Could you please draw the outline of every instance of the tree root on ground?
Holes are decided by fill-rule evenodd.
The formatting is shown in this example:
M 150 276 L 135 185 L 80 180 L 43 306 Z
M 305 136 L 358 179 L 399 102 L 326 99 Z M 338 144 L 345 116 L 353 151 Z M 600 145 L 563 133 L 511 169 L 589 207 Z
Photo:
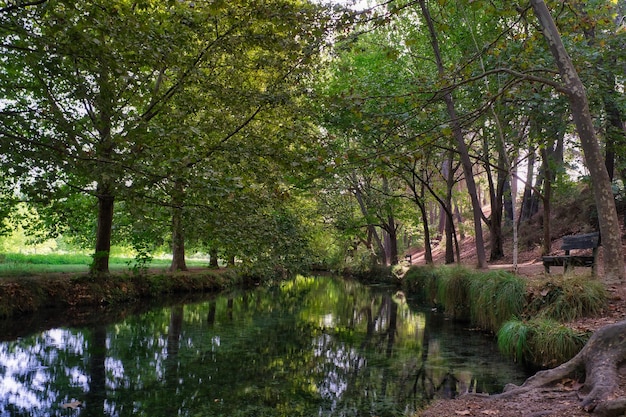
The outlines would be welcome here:
M 566 378 L 570 378 L 578 372 L 584 371 L 585 377 L 584 383 L 578 390 L 581 408 L 598 416 L 606 417 L 623 416 L 626 412 L 626 397 L 619 397 L 620 368 L 626 360 L 626 320 L 600 328 L 595 332 L 580 352 L 569 361 L 553 369 L 538 372 L 533 376 L 529 378 L 520 386 L 508 385 L 503 393 L 494 397 L 506 399 L 532 391 L 540 391 Z

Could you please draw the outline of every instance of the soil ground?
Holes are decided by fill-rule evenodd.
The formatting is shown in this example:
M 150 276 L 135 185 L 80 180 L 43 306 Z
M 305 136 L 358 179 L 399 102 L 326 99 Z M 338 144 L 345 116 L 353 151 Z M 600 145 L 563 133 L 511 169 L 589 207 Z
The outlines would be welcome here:
M 466 395 L 456 399 L 435 401 L 429 408 L 417 415 L 423 417 L 495 416 L 500 417 L 575 417 L 591 415 L 580 407 L 577 389 L 581 386 L 579 381 L 567 380 L 556 386 L 548 388 L 539 396 L 535 393 L 522 395 L 506 399 L 499 399 L 493 396 L 473 395 Z M 585 331 L 594 331 L 601 327 L 626 319 L 626 283 L 607 288 L 609 295 L 609 306 L 601 316 L 582 319 L 566 324 L 572 328 Z M 541 247 L 521 252 L 518 257 L 517 274 L 525 277 L 529 280 L 545 280 L 546 276 L 541 259 Z M 469 267 L 477 265 L 473 238 L 461 241 L 461 263 Z M 489 265 L 489 269 L 504 269 L 514 272 L 511 255 L 512 249 L 510 242 L 505 251 L 510 256 Z M 412 252 L 412 265 L 425 264 L 423 252 Z M 433 254 L 435 264 L 443 264 L 444 253 L 436 247 Z M 620 395 L 626 396 L 626 375 L 622 375 L 620 386 Z M 573 273 L 590 275 L 590 268 L 575 268 Z M 602 276 L 602 248 L 599 254 L 598 276 Z M 551 274 L 563 274 L 563 267 L 551 267 Z M 561 241 L 555 241 L 552 246 L 556 253 L 561 245 Z

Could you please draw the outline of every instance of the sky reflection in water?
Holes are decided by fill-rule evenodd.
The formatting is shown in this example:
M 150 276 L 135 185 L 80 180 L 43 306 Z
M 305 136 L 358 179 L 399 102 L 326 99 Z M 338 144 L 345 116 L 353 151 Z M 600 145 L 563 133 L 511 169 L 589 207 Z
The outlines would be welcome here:
M 274 288 L 220 296 L 204 302 L 157 309 L 114 323 L 105 323 L 89 328 L 57 328 L 0 344 L 0 417 L 27 416 L 291 416 L 408 416 L 434 396 L 451 394 L 457 391 L 498 391 L 508 382 L 521 382 L 527 375 L 497 353 L 492 338 L 479 333 L 467 331 L 435 314 L 407 304 L 404 297 L 396 297 L 393 291 L 376 290 L 351 282 L 329 278 L 299 278 Z M 61 407 L 78 400 L 82 405 L 77 409 Z

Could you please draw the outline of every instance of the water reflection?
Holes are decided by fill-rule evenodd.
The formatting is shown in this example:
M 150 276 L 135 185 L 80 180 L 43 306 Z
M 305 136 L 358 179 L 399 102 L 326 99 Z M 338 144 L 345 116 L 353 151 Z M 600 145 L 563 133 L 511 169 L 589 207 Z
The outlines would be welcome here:
M 215 298 L 209 301 L 156 309 L 110 324 L 101 323 L 84 328 L 57 328 L 0 344 L 0 416 L 190 416 L 407 416 L 435 396 L 471 391 L 498 391 L 506 382 L 519 382 L 527 376 L 498 355 L 491 340 L 483 335 L 466 331 L 441 317 L 408 305 L 402 294 L 368 288 L 352 282 L 327 278 L 300 278 L 277 287 Z

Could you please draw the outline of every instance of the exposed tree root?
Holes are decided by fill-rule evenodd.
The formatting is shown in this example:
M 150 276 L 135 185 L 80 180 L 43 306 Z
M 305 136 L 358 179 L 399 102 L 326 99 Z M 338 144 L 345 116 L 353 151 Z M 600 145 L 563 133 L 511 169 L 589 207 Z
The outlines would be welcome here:
M 626 413 L 626 398 L 618 397 L 619 379 L 619 368 L 626 360 L 626 321 L 605 326 L 596 331 L 580 352 L 569 361 L 555 368 L 539 372 L 529 378 L 520 386 L 509 385 L 505 388 L 505 392 L 499 395 L 500 398 L 508 398 L 531 391 L 540 391 L 566 378 L 570 378 L 578 372 L 584 371 L 585 375 L 584 383 L 578 391 L 581 407 L 587 411 L 599 416 L 606 417 L 621 416 Z

